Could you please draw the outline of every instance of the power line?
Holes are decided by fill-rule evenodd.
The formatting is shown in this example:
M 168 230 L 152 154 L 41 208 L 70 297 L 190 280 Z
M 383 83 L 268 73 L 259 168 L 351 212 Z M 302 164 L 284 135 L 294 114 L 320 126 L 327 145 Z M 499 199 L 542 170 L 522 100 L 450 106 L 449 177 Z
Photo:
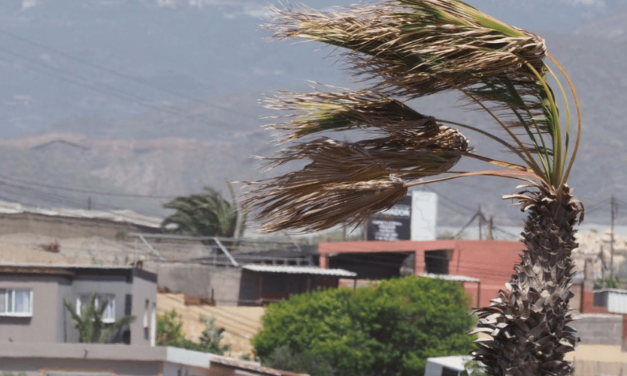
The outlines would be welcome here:
M 138 83 L 156 90 L 175 96 L 189 100 L 194 102 L 212 107 L 241 116 L 257 120 L 259 117 L 248 114 L 232 110 L 232 109 L 207 102 L 195 98 L 181 93 L 170 91 L 139 78 L 119 72 L 115 70 L 81 59 L 57 49 L 25 38 L 9 32 L 5 30 L 0 29 L 0 33 L 28 44 L 51 51 L 68 59 L 82 64 L 108 73 L 115 76 Z
M 450 202 L 456 206 L 454 207 L 462 208 L 470 212 L 474 212 L 476 210 L 474 209 L 459 203 L 454 200 L 451 199 L 451 198 L 441 194 L 441 192 L 436 191 L 430 187 L 426 186 L 425 189 L 437 194 L 437 195 L 445 200 Z
M 186 112 L 172 108 L 150 104 L 151 101 L 135 94 L 129 94 L 124 91 L 109 85 L 102 83 L 98 83 L 90 79 L 83 76 L 41 63 L 42 62 L 21 55 L 0 47 L 0 51 L 12 56 L 48 70 L 59 72 L 67 76 L 74 77 L 85 82 L 72 80 L 65 77 L 52 74 L 48 72 L 42 72 L 62 81 L 81 86 L 91 90 L 142 106 L 186 118 L 195 121 L 199 121 L 205 123 L 214 128 L 216 124 L 207 123 L 207 119 L 197 116 L 189 116 Z M 218 120 L 211 120 L 212 122 L 231 127 L 231 125 Z M 41 73 L 42 71 L 29 66 L 30 70 Z M 108 89 L 108 91 L 93 85 L 95 84 Z
M 159 199 L 172 199 L 178 196 L 164 196 L 152 195 L 130 194 L 107 192 L 98 191 L 76 188 L 46 184 L 36 182 L 19 180 L 12 178 L 6 176 L 0 175 L 0 179 L 11 181 L 16 183 L 32 185 L 47 188 L 69 191 L 71 192 L 84 193 L 96 195 L 112 196 L 117 197 L 142 198 Z
M 17 189 L 18 191 L 9 192 L 12 194 L 20 196 L 29 196 L 38 199 L 44 198 L 61 200 L 76 206 L 85 206 L 85 201 L 70 197 L 60 195 L 26 186 L 21 186 L 4 182 L 0 182 L 0 186 L 4 186 Z M 91 202 L 94 204 L 94 208 L 101 211 L 107 212 L 114 215 L 134 221 L 138 219 L 125 215 L 122 211 L 126 209 L 113 206 L 108 204 L 98 203 L 102 208 L 95 208 L 95 202 Z M 32 191 L 36 194 L 30 193 L 27 191 Z M 109 206 L 109 210 L 105 208 Z

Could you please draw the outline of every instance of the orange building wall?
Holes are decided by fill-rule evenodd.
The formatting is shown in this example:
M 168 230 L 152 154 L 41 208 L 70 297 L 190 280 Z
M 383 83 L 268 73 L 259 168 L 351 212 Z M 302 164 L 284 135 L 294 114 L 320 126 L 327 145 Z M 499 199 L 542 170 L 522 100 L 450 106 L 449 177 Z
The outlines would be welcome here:
M 399 252 L 416 252 L 416 275 L 424 272 L 424 251 L 451 249 L 452 253 L 449 265 L 449 273 L 453 275 L 461 275 L 480 279 L 480 293 L 476 283 L 464 282 L 464 288 L 472 297 L 473 306 L 477 306 L 477 299 L 480 294 L 479 306 L 486 306 L 492 298 L 496 297 L 500 289 L 504 289 L 513 272 L 513 266 L 520 261 L 519 253 L 525 248 L 521 242 L 514 242 L 490 240 L 439 240 L 435 241 L 406 241 L 386 242 L 380 241 L 323 243 L 319 244 L 320 262 L 320 267 L 328 268 L 328 256 L 341 253 Z

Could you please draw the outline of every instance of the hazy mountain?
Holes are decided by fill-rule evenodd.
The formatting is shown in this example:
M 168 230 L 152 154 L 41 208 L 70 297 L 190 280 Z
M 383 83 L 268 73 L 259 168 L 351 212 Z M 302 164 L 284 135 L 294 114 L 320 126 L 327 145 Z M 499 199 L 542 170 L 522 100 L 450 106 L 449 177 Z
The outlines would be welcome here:
M 266 21 L 268 0 L 5 0 L 0 3 L 0 77 L 5 84 L 0 88 L 1 120 L 0 138 L 21 136 L 75 116 L 96 116 L 112 120 L 143 113 L 163 104 L 174 104 L 278 87 L 301 87 L 306 78 L 328 83 L 341 84 L 346 81 L 340 70 L 320 61 L 330 49 L 313 54 L 314 44 L 268 43 L 263 39 L 269 34 L 258 25 Z M 568 31 L 612 12 L 621 4 L 623 0 L 475 0 L 469 2 L 515 25 L 535 30 Z M 350 4 L 355 0 L 310 0 L 302 2 L 321 9 Z M 215 116 L 220 117 L 217 112 L 204 120 L 210 124 Z
M 307 90 L 305 79 L 345 86 L 350 85 L 344 72 L 330 59 L 322 59 L 332 51 L 311 43 L 269 43 L 263 40 L 269 34 L 258 26 L 264 21 L 266 1 L 173 0 L 25 1 L 0 1 L 0 78 L 6 84 L 1 87 L 0 137 L 6 145 L 19 148 L 38 163 L 29 163 L 30 178 L 45 183 L 154 196 L 172 196 L 200 190 L 205 185 L 223 186 L 223 180 L 254 180 L 268 175 L 252 162 L 252 155 L 268 155 L 273 148 L 269 132 L 261 131 L 258 117 L 270 114 L 257 105 L 263 91 L 279 88 Z M 619 194 L 627 174 L 622 167 L 626 162 L 625 106 L 627 50 L 617 30 L 624 24 L 623 1 L 579 0 L 477 0 L 469 2 L 514 25 L 543 33 L 553 54 L 564 64 L 578 87 L 584 113 L 586 136 L 572 181 L 577 196 L 593 206 L 613 193 Z M 429 187 L 442 195 L 440 223 L 463 224 L 480 204 L 502 224 L 515 223 L 520 217 L 516 209 L 508 209 L 498 198 L 502 194 L 511 193 L 515 184 L 508 181 L 468 179 Z M 411 103 L 420 111 L 483 126 L 491 121 L 480 113 L 452 109 L 456 96 L 444 95 Z M 136 205 L 154 214 L 165 199 L 148 198 L 129 201 L 117 196 L 94 196 L 94 200 L 117 206 Z M 72 179 L 60 179 L 54 174 L 38 174 L 40 169 L 49 164 L 72 172 Z M 320 9 L 355 1 L 311 0 L 305 2 Z M 495 146 L 469 135 L 478 151 Z M 603 222 L 605 212 L 599 210 L 588 217 Z M 0 174 L 16 174 L 5 165 L 0 167 Z M 355 133 L 337 137 L 357 137 Z

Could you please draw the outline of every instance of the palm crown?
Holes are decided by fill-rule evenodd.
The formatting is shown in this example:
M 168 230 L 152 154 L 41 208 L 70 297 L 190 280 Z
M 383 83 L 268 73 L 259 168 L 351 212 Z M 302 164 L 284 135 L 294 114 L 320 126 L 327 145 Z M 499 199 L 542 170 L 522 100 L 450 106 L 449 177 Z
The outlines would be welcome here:
M 545 62 L 546 58 L 552 60 L 572 89 L 573 99 L 577 98 L 569 78 L 559 64 L 547 53 L 544 40 L 535 34 L 507 25 L 460 1 L 430 0 L 388 0 L 380 4 L 345 8 L 342 12 L 323 13 L 307 8 L 274 9 L 278 17 L 269 26 L 275 39 L 302 38 L 341 47 L 340 56 L 354 75 L 370 84 L 366 90 L 317 90 L 311 93 L 279 92 L 267 101 L 269 107 L 287 112 L 286 120 L 269 126 L 287 133 L 284 140 L 296 141 L 268 160 L 269 165 L 283 164 L 293 160 L 306 159 L 311 161 L 304 169 L 258 183 L 252 193 L 252 200 L 266 231 L 303 228 L 309 230 L 329 228 L 341 222 L 358 223 L 374 213 L 387 208 L 405 196 L 408 186 L 477 175 L 506 177 L 554 189 L 566 184 L 577 151 L 581 126 L 578 120 L 574 148 L 570 152 L 571 122 L 567 95 L 557 76 Z M 438 119 L 415 111 L 405 104 L 407 100 L 449 90 L 461 92 L 469 105 L 478 106 L 491 116 L 497 127 L 483 129 L 446 119 Z M 474 152 L 460 130 L 478 133 L 499 143 L 521 160 L 515 163 Z M 325 137 L 311 138 L 321 132 L 346 130 L 360 128 L 376 136 L 353 143 L 342 142 Z M 453 166 L 463 157 L 481 160 L 500 168 L 475 171 L 453 171 Z M 558 110 L 558 99 L 549 85 L 549 77 L 553 78 L 566 105 L 566 123 L 561 125 Z M 423 178 L 443 175 L 430 181 Z

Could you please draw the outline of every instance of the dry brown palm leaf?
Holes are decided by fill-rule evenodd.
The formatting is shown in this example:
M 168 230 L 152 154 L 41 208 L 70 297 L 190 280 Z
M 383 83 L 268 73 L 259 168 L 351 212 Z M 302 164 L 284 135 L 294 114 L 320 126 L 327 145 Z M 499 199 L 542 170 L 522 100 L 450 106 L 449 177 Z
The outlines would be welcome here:
M 389 208 L 406 196 L 407 190 L 403 180 L 393 175 L 381 179 L 351 183 L 319 184 L 309 180 L 309 174 L 295 173 L 285 179 L 266 182 L 255 189 L 255 194 L 259 197 L 267 197 L 266 201 L 262 202 L 259 218 L 263 218 L 262 231 L 267 232 L 278 231 L 288 229 L 300 229 L 304 231 L 315 231 L 329 228 L 341 223 L 352 224 L 359 223 L 376 213 Z M 305 185 L 306 189 L 298 190 L 299 183 Z M 284 182 L 291 185 L 285 187 Z
M 438 134 L 438 127 L 434 118 L 420 114 L 401 102 L 371 90 L 353 91 L 344 89 L 338 92 L 329 92 L 317 91 L 310 93 L 304 93 L 284 91 L 277 91 L 274 96 L 266 98 L 265 103 L 267 108 L 286 112 L 283 116 L 274 118 L 284 118 L 290 121 L 268 125 L 267 128 L 290 132 L 283 140 L 295 139 L 315 133 L 327 131 L 340 131 L 356 128 L 366 129 L 386 133 L 408 130 L 415 132 L 422 131 L 424 137 Z
M 403 197 L 400 192 L 406 192 L 405 182 L 440 174 L 450 170 L 467 150 L 468 141 L 460 132 L 440 125 L 436 137 L 419 137 L 408 130 L 400 134 L 393 134 L 385 138 L 349 143 L 323 138 L 288 147 L 275 156 L 268 159 L 268 164 L 279 165 L 293 160 L 306 159 L 311 161 L 304 169 L 258 183 L 250 193 L 248 203 L 258 210 L 257 220 L 263 223 L 262 231 L 275 231 L 279 229 L 305 228 L 315 230 L 332 227 L 340 221 L 359 223 L 374 213 L 387 208 Z M 331 216 L 325 221 L 315 208 L 319 206 L 333 205 L 336 200 L 350 200 L 363 203 L 366 198 L 374 200 L 372 205 L 344 206 L 344 214 Z M 292 219 L 288 221 L 281 220 L 282 216 Z M 306 224 L 315 217 L 315 223 Z M 381 190 L 381 194 L 376 193 L 377 189 Z M 342 207 L 337 201 L 338 209 Z
M 268 27 L 275 33 L 275 39 L 302 38 L 317 41 L 348 49 L 339 54 L 349 61 L 351 70 L 357 75 L 377 80 L 379 90 L 389 94 L 416 97 L 454 88 L 450 83 L 462 87 L 481 83 L 483 78 L 520 72 L 531 74 L 524 61 L 541 71 L 543 67 L 543 60 L 546 49 L 543 39 L 531 33 L 486 18 L 480 22 L 476 20 L 476 11 L 473 7 L 450 6 L 440 1 L 388 1 L 378 5 L 354 7 L 348 7 L 342 12 L 324 13 L 308 8 L 296 9 L 292 8 L 276 9 L 277 18 Z

